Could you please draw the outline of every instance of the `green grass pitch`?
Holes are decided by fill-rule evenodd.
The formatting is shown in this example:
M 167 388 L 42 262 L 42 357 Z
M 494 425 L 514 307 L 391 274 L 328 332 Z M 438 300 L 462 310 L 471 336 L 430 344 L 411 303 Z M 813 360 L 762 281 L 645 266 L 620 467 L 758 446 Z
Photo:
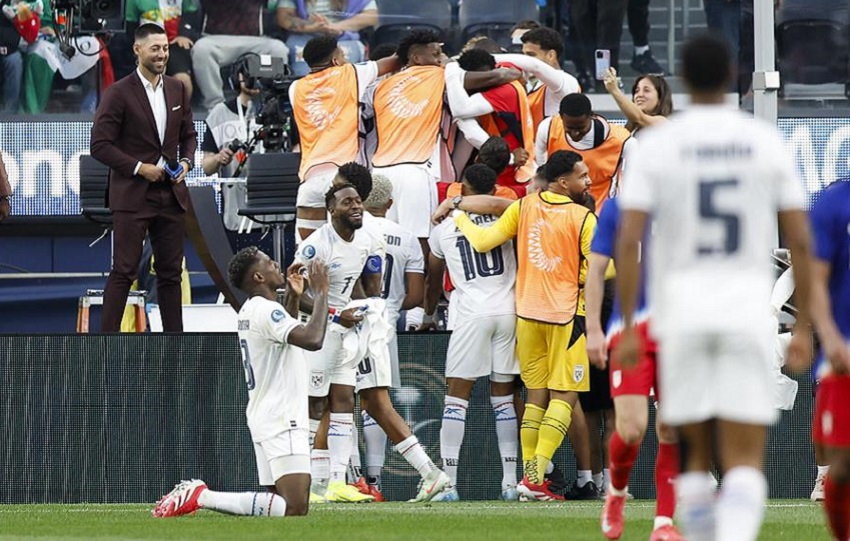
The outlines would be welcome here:
M 599 530 L 600 502 L 543 503 L 462 502 L 453 504 L 435 504 L 417 505 L 401 503 L 364 504 L 329 504 L 313 506 L 307 517 L 277 519 L 227 516 L 208 511 L 200 511 L 196 515 L 171 519 L 154 519 L 149 515 L 150 506 L 121 504 L 111 505 L 0 505 L 0 540 L 39 539 L 108 540 L 293 540 L 366 541 L 423 540 L 492 541 L 510 540 L 531 541 L 566 541 L 605 540 Z M 802 541 L 829 540 L 820 505 L 801 500 L 774 500 L 769 503 L 760 541 Z M 654 501 L 633 501 L 626 506 L 627 520 L 623 541 L 647 540 L 651 529 Z

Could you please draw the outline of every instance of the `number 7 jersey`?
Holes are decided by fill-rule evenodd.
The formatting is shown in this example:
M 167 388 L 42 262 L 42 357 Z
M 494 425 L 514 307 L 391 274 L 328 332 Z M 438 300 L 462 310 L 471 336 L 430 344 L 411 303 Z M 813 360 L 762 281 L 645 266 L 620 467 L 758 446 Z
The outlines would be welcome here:
M 648 276 L 649 303 L 653 312 L 653 330 L 660 337 L 669 332 L 735 332 L 770 324 L 770 295 L 774 279 L 770 253 L 776 242 L 778 211 L 803 210 L 803 195 L 794 164 L 775 127 L 721 106 L 696 106 L 661 126 L 654 127 L 641 136 L 640 146 L 629 152 L 619 201 L 622 211 L 637 210 L 650 214 L 652 230 Z
M 517 271 L 516 257 L 513 242 L 509 241 L 486 253 L 476 252 L 469 242 L 456 226 L 453 220 L 447 219 L 432 230 L 429 240 L 430 251 L 435 257 L 445 260 L 447 269 L 456 288 L 452 294 L 450 303 L 451 323 L 452 328 L 465 320 L 498 315 L 511 315 L 516 313 L 515 302 L 515 286 Z M 482 227 L 488 227 L 498 219 L 494 216 L 469 214 L 470 220 Z

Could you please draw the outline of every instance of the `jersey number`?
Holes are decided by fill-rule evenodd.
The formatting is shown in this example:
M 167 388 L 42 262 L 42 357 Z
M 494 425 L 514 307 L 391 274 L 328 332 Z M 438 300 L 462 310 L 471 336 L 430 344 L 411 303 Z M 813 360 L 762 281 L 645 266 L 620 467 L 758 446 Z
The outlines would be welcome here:
M 251 367 L 250 358 L 247 341 L 244 339 L 240 339 L 240 346 L 246 379 L 247 387 L 249 391 L 253 390 L 255 387 L 255 379 L 252 366 Z
M 385 257 L 382 294 L 382 299 L 389 299 L 390 288 L 392 279 L 393 266 L 394 262 L 393 258 L 391 254 L 386 254 Z
M 503 274 L 504 270 L 504 262 L 501 248 L 494 249 L 489 252 L 492 256 L 492 261 L 490 261 L 487 254 L 474 251 L 469 242 L 465 237 L 457 237 L 456 246 L 460 253 L 464 271 L 464 276 L 466 281 L 472 280 L 478 277 L 489 277 Z
M 345 278 L 345 281 L 344 286 L 341 292 L 341 294 L 345 294 L 354 279 L 355 278 L 350 276 Z
M 739 183 L 738 179 L 724 179 L 722 180 L 700 180 L 699 185 L 699 212 L 702 220 L 720 224 L 723 229 L 723 235 L 714 242 L 701 242 L 698 247 L 698 255 L 731 255 L 738 251 L 740 244 L 740 218 L 737 213 L 718 207 L 718 193 L 731 192 L 733 196 Z

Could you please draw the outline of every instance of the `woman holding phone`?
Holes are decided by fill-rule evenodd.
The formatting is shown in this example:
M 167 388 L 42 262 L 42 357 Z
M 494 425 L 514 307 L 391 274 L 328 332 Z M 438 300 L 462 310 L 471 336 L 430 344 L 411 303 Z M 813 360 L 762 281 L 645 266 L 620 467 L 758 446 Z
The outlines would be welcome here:
M 631 100 L 620 90 L 617 72 L 613 67 L 609 67 L 603 79 L 604 85 L 628 120 L 625 127 L 634 135 L 641 129 L 661 122 L 665 122 L 673 110 L 672 93 L 669 86 L 664 77 L 657 75 L 641 75 L 635 82 L 632 88 L 632 96 Z

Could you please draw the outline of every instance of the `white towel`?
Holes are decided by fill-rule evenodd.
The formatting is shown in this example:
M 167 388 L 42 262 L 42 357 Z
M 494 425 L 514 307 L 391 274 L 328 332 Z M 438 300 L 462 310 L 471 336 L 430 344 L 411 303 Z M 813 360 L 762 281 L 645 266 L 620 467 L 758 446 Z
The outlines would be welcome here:
M 389 366 L 391 362 L 388 345 L 391 339 L 393 327 L 389 323 L 386 316 L 386 303 L 384 299 L 376 298 L 352 300 L 343 310 L 353 308 L 365 311 L 363 320 L 352 328 L 346 328 L 336 323 L 331 324 L 329 331 L 343 334 L 343 342 L 344 358 L 341 364 L 348 364 L 354 361 L 358 363 L 364 358 L 368 357 L 374 365 Z

